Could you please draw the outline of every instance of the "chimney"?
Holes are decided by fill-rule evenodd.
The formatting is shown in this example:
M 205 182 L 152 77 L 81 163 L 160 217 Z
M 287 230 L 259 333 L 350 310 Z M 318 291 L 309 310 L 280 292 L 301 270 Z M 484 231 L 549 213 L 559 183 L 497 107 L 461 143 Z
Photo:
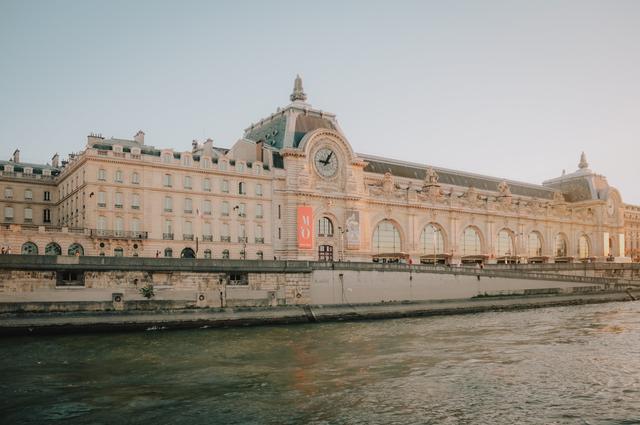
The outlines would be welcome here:
M 259 140 L 256 144 L 256 160 L 262 162 L 263 162 L 263 150 L 264 142 L 263 140 Z
M 57 168 L 59 167 L 59 156 L 57 153 L 52 157 L 51 162 L 52 167 Z
M 13 154 L 13 162 L 15 163 L 19 163 L 20 161 L 20 150 L 18 149 L 16 149 Z
M 213 147 L 213 140 L 210 138 L 209 138 L 204 142 L 203 147 L 207 150 L 211 150 Z
M 135 135 L 133 140 L 141 144 L 144 144 L 144 140 L 145 134 L 142 130 L 139 130 Z

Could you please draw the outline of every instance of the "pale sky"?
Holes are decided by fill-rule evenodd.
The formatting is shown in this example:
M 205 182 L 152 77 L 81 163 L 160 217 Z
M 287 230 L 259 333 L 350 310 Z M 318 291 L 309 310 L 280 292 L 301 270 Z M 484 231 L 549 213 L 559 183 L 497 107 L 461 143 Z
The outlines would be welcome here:
M 247 126 L 288 103 L 296 73 L 301 75 L 312 106 L 335 113 L 354 151 L 534 183 L 576 170 L 581 152 L 585 150 L 591 169 L 606 176 L 627 203 L 640 203 L 640 1 L 349 1 L 225 1 L 0 1 L 0 157 L 7 160 L 17 146 L 21 149 L 23 162 L 48 162 L 55 151 L 63 155 L 83 149 L 89 132 L 98 132 L 107 137 L 131 138 L 139 128 L 145 131 L 147 144 L 189 151 L 192 139 L 213 138 L 215 144 L 230 148 Z

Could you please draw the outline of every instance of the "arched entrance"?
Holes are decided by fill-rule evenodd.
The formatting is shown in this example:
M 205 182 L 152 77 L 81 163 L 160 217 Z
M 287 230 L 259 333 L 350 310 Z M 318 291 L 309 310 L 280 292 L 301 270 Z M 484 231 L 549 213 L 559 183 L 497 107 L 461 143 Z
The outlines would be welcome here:
M 186 248 L 184 248 L 181 253 L 181 258 L 196 258 L 196 256 L 194 250 L 188 247 Z
M 84 251 L 83 246 L 77 243 L 73 243 L 75 244 L 70 245 L 68 249 L 68 255 L 73 256 L 77 255 L 79 256 L 84 255 Z

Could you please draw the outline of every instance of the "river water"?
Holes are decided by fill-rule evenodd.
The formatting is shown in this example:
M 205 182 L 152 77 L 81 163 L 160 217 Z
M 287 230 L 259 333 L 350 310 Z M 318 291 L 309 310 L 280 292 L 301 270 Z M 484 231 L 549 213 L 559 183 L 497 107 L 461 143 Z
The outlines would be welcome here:
M 361 322 L 179 331 L 8 338 L 0 339 L 0 424 L 22 423 L 107 424 L 142 423 L 167 424 L 324 424 L 640 424 L 640 301 L 508 312 Z

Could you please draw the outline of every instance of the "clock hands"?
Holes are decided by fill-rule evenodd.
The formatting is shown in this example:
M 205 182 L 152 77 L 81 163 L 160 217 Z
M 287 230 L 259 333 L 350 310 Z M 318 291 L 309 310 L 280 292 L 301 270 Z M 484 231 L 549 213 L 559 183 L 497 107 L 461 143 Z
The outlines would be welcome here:
M 325 165 L 329 165 L 328 164 L 333 154 L 333 151 L 330 151 L 329 155 L 324 159 L 326 160 L 321 160 L 319 161 Z

